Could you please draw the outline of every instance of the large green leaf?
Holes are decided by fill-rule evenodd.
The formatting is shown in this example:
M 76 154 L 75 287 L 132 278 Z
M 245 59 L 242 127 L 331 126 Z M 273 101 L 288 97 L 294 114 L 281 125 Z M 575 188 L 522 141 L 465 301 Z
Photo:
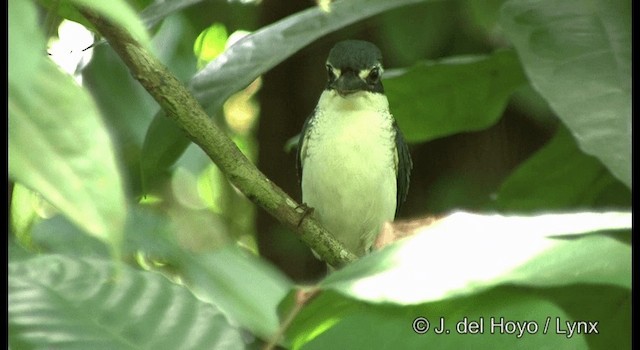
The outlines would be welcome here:
M 592 285 L 579 284 L 575 285 L 540 289 L 535 292 L 540 296 L 548 299 L 559 305 L 568 315 L 570 320 L 578 320 L 598 322 L 597 326 L 598 334 L 588 334 L 586 338 L 590 349 L 631 349 L 631 338 L 632 330 L 631 315 L 632 309 L 631 304 L 632 294 L 630 289 L 601 285 Z
M 461 132 L 474 131 L 489 127 L 500 118 L 511 94 L 526 81 L 514 51 L 499 51 L 490 56 L 459 57 L 435 62 L 421 63 L 393 77 L 385 79 L 384 84 L 392 112 L 396 118 L 408 142 L 421 142 Z
M 8 62 L 10 70 L 10 79 L 20 77 L 20 83 L 18 87 L 23 88 L 28 92 L 31 88 L 32 82 L 35 81 L 43 61 L 41 54 L 45 47 L 45 39 L 43 34 L 39 31 L 33 29 L 38 27 L 36 8 L 31 1 L 17 0 L 9 0 L 8 4 L 9 14 L 8 18 L 9 22 L 9 39 Z
M 34 81 L 26 81 L 15 75 L 21 69 L 16 61 L 9 71 L 9 173 L 11 178 L 42 194 L 50 202 L 68 216 L 80 227 L 104 241 L 117 244 L 120 240 L 126 215 L 126 207 L 122 183 L 114 155 L 113 145 L 91 97 L 85 90 L 75 84 L 71 77 L 64 74 L 49 60 L 41 56 L 42 61 L 37 75 L 33 75 Z
M 431 347 L 438 348 L 587 348 L 602 349 L 627 347 L 630 340 L 631 247 L 620 240 L 630 238 L 626 233 L 586 233 L 590 231 L 628 229 L 631 225 L 631 213 L 588 213 L 544 215 L 533 217 L 505 217 L 497 215 L 487 216 L 458 213 L 448 217 L 412 237 L 366 257 L 334 273 L 319 284 L 318 295 L 305 303 L 295 302 L 297 292 L 292 292 L 280 307 L 280 315 L 285 318 L 298 307 L 303 306 L 287 330 L 285 344 L 295 349 L 323 349 L 339 344 L 350 349 Z M 439 322 L 444 322 L 445 331 L 438 335 Z M 569 328 L 582 321 L 580 331 Z
M 187 137 L 184 132 L 175 121 L 167 117 L 163 111 L 159 111 L 152 120 L 148 128 L 142 145 L 140 163 L 140 170 L 142 190 L 142 195 L 147 195 L 167 178 L 171 167 L 184 152 L 191 142 Z
M 325 349 L 334 347 L 353 349 L 415 349 L 424 348 L 447 349 L 517 349 L 521 348 L 538 349 L 546 348 L 561 349 L 575 349 L 586 348 L 586 335 L 573 333 L 569 338 L 566 332 L 566 321 L 585 320 L 571 318 L 567 312 L 551 301 L 526 288 L 509 288 L 503 287 L 465 297 L 411 306 L 375 305 L 355 301 L 330 292 L 323 293 L 302 310 L 287 331 L 287 341 L 293 349 Z M 612 332 L 606 335 L 609 340 L 620 338 L 620 332 Z M 583 289 L 583 295 L 589 293 L 588 289 Z M 558 320 L 561 328 L 556 328 Z
M 412 304 L 439 300 L 472 294 L 496 286 L 507 284 L 534 286 L 559 286 L 580 283 L 592 283 L 609 284 L 631 288 L 631 247 L 619 240 L 603 234 L 581 234 L 601 230 L 627 230 L 631 228 L 631 213 L 587 213 L 570 214 L 550 214 L 528 217 L 455 213 L 426 228 L 409 238 L 363 258 L 326 278 L 320 285 L 324 288 L 333 289 L 352 297 L 373 302 L 392 302 L 400 304 Z M 619 233 L 621 238 L 628 238 L 626 234 Z
M 383 16 L 376 18 L 379 22 L 375 37 L 376 41 L 383 53 L 383 60 L 386 62 L 388 56 L 393 56 L 394 66 L 400 67 L 410 65 L 427 57 L 437 57 L 449 50 L 452 38 L 456 33 L 455 28 L 459 25 L 458 21 L 451 19 L 459 16 L 460 3 L 453 1 L 434 1 L 412 6 L 400 8 L 385 12 Z M 416 29 L 420 30 L 419 41 L 415 33 Z
M 279 327 L 279 323 L 276 311 L 277 306 L 293 286 L 291 282 L 279 271 L 255 257 L 235 247 L 227 247 L 212 253 L 195 255 L 184 265 L 187 283 L 200 299 L 207 301 L 217 306 L 230 318 L 236 321 L 242 326 L 251 330 L 253 334 L 269 339 L 276 333 Z
M 625 207 L 631 207 L 631 195 L 627 188 L 611 175 L 597 158 L 585 154 L 579 150 L 574 139 L 565 128 L 560 128 L 555 137 L 543 148 L 518 168 L 503 184 L 498 193 L 496 203 L 497 208 L 504 211 L 519 212 L 529 212 L 547 210 L 574 210 L 580 208 L 588 209 L 597 206 L 608 206 L 620 204 Z M 608 197 L 604 202 L 600 199 L 604 197 Z
M 313 7 L 287 17 L 271 25 L 264 27 L 238 41 L 200 71 L 191 80 L 188 86 L 201 105 L 211 114 L 217 113 L 227 99 L 234 93 L 245 87 L 258 77 L 310 43 L 320 37 L 355 22 L 393 8 L 430 0 L 343 0 L 330 3 L 328 13 L 319 7 Z M 161 142 L 145 142 L 142 152 L 143 183 L 150 183 L 157 173 L 163 173 L 169 165 L 173 164 L 184 151 L 189 143 L 183 133 L 164 120 L 166 116 L 158 113 L 152 123 L 153 127 L 149 129 L 146 138 Z
M 546 100 L 571 131 L 583 151 L 597 157 L 613 174 L 630 188 L 631 184 L 631 0 L 574 0 L 564 1 L 544 0 L 540 1 L 512 0 L 503 5 L 501 20 L 505 33 L 514 45 L 522 61 L 525 71 L 533 86 Z
M 47 255 L 9 263 L 9 344 L 13 349 L 52 348 L 77 349 L 208 349 L 220 347 L 231 349 L 243 349 L 244 345 L 241 335 L 237 329 L 229 325 L 223 315 L 213 307 L 198 300 L 184 288 L 173 284 L 158 274 L 136 271 L 124 266 L 116 266 L 108 260 L 90 259 L 75 259 L 59 255 Z
M 47 252 L 77 257 L 95 257 L 107 259 L 109 255 L 108 247 L 101 241 L 92 236 L 86 234 L 70 222 L 65 216 L 60 215 L 56 215 L 49 219 L 41 220 L 34 225 L 30 233 L 33 244 L 41 252 Z
M 164 271 L 181 277 L 189 288 L 202 300 L 217 307 L 232 321 L 255 334 L 267 339 L 275 334 L 279 326 L 276 310 L 276 306 L 294 285 L 288 278 L 265 261 L 234 246 L 223 247 L 214 251 L 195 253 L 181 247 L 167 218 L 133 207 L 131 211 L 127 229 L 127 235 L 123 249 L 125 257 L 144 256 L 145 263 L 161 262 Z M 104 248 L 99 242 L 81 234 L 63 218 L 56 217 L 43 221 L 34 227 L 33 237 L 34 243 L 43 250 L 62 253 L 79 258 L 104 256 Z

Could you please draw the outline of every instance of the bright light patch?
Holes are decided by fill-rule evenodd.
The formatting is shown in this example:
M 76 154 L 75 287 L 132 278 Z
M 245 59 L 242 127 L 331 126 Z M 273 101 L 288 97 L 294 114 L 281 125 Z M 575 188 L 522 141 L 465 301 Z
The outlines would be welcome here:
M 459 212 L 450 215 L 407 238 L 370 255 L 328 277 L 321 287 L 334 289 L 363 300 L 379 302 L 399 302 L 405 304 L 415 304 L 468 295 L 501 284 L 511 284 L 545 286 L 555 286 L 566 283 L 567 279 L 585 283 L 603 281 L 623 286 L 630 286 L 631 266 L 631 251 L 627 244 L 607 236 L 587 233 L 604 230 L 628 230 L 632 226 L 631 213 L 624 212 L 547 214 L 532 216 L 483 215 Z M 602 261 L 599 257 L 614 253 L 619 259 L 610 262 Z
M 237 30 L 231 34 L 227 40 L 225 47 L 225 49 L 230 47 L 240 40 L 251 33 L 249 31 L 239 30 Z
M 202 31 L 197 38 L 194 44 L 194 53 L 198 61 L 197 64 L 198 69 L 201 69 L 214 59 L 224 51 L 228 36 L 226 28 L 223 23 L 214 23 L 214 24 Z
M 49 40 L 48 47 L 49 57 L 65 72 L 73 76 L 78 84 L 82 84 L 82 77 L 80 72 L 90 61 L 92 57 L 93 49 L 89 48 L 94 42 L 94 38 L 92 33 L 79 23 L 67 20 L 63 20 L 58 28 L 58 38 L 54 37 Z
M 252 98 L 259 89 L 261 85 L 261 78 L 258 78 L 251 83 L 248 87 L 231 96 L 225 103 L 223 107 L 225 119 L 230 128 L 236 133 L 241 134 L 247 134 L 251 129 L 257 119 L 259 112 L 259 104 Z
M 318 6 L 322 11 L 326 13 L 330 13 L 331 11 L 331 0 L 316 0 Z

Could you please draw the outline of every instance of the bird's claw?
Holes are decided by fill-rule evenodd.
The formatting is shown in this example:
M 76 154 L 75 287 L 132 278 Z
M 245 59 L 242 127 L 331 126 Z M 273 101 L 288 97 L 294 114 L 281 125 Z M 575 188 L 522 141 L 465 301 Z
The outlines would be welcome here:
M 301 209 L 302 211 L 302 216 L 299 221 L 297 225 L 297 228 L 301 228 L 300 227 L 305 218 L 310 215 L 314 213 L 314 208 L 310 207 L 305 203 L 303 203 L 298 205 L 295 209 L 296 211 L 300 212 Z

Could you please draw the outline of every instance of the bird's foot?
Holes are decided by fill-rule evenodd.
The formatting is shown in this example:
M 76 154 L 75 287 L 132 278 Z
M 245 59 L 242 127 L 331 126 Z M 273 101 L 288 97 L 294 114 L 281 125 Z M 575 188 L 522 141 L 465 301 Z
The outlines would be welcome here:
M 302 213 L 302 216 L 298 222 L 297 227 L 297 228 L 301 228 L 300 227 L 305 218 L 313 214 L 315 208 L 309 207 L 306 203 L 302 203 L 295 208 L 296 211 Z

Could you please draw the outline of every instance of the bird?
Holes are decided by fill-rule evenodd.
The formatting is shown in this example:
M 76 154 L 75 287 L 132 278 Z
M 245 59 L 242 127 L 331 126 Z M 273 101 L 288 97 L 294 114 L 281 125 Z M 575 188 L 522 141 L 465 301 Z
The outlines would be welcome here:
M 384 71 L 381 51 L 374 43 L 361 40 L 346 40 L 336 43 L 330 51 L 326 63 L 328 80 L 315 108 L 304 124 L 299 138 L 297 152 L 297 167 L 302 193 L 302 203 L 310 209 L 310 213 L 348 250 L 359 257 L 369 253 L 378 233 L 384 223 L 393 221 L 408 193 L 410 174 L 413 165 L 407 144 L 390 110 L 381 79 Z

